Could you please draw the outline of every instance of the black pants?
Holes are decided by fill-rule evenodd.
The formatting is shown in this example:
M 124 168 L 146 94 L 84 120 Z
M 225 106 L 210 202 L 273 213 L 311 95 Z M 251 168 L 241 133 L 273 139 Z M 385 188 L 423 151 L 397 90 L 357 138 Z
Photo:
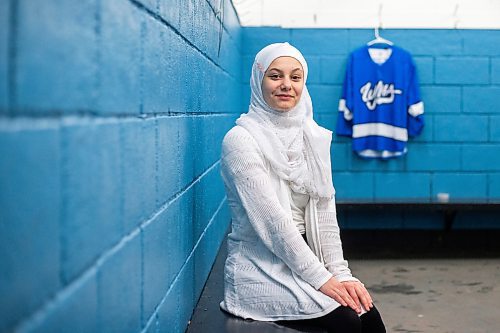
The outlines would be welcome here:
M 310 326 L 326 329 L 328 333 L 385 333 L 386 331 L 385 326 L 379 313 L 375 306 L 366 313 L 360 316 L 355 311 L 348 307 L 341 306 L 333 311 L 323 316 L 318 318 L 299 320 L 295 320 L 277 321 L 278 324 L 291 327 Z

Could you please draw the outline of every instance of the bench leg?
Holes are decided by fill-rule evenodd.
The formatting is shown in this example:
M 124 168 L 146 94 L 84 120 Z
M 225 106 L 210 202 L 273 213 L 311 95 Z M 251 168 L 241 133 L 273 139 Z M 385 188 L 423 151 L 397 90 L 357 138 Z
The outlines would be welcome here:
M 457 212 L 457 210 L 455 209 L 445 209 L 444 212 L 444 227 L 445 231 L 451 231 Z

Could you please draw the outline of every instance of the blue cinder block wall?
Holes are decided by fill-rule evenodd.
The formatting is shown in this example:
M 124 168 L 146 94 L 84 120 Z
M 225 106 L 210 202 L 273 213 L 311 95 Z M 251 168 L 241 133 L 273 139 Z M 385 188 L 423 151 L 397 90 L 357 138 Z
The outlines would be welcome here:
M 350 139 L 334 135 L 332 150 L 333 177 L 338 201 L 389 201 L 394 199 L 405 201 L 431 201 L 436 199 L 438 193 L 449 193 L 450 200 L 470 200 L 487 202 L 500 200 L 500 30 L 392 30 L 381 30 L 381 35 L 409 51 L 414 57 L 420 78 L 421 94 L 425 104 L 425 117 L 426 125 L 421 135 L 415 139 L 410 139 L 408 155 L 402 158 L 386 161 L 361 159 L 352 154 Z M 244 78 L 248 78 L 253 58 L 260 48 L 272 42 L 289 41 L 304 53 L 310 69 L 309 87 L 315 109 L 315 117 L 319 123 L 335 132 L 337 110 L 348 54 L 375 37 L 372 29 L 309 29 L 243 28 L 244 57 L 243 64 Z M 345 228 L 443 228 L 443 218 L 437 213 L 394 212 L 377 212 L 376 217 L 372 214 L 345 214 L 338 219 Z M 497 214 L 473 215 L 469 213 L 459 213 L 456 218 L 455 228 L 500 227 L 500 221 Z M 245 101 L 249 99 L 248 84 L 244 89 Z
M 311 66 L 310 85 L 318 122 L 334 130 L 337 106 L 347 54 L 373 37 L 372 30 L 241 28 L 230 0 L 119 0 L 115 1 L 87 0 L 73 2 L 12 0 L 0 2 L 0 296 L 0 332 L 184 332 L 230 219 L 219 174 L 219 152 L 221 139 L 250 99 L 247 82 L 254 54 L 267 43 L 288 40 L 303 51 Z M 381 34 L 412 52 L 417 63 L 426 109 L 427 125 L 421 137 L 411 141 L 406 158 L 382 162 L 360 160 L 351 153 L 349 139 L 335 137 L 332 149 L 334 176 L 338 200 L 416 199 L 429 201 L 442 191 L 453 197 L 486 201 L 500 200 L 500 32 L 483 30 L 387 30 Z M 439 227 L 440 218 L 432 215 L 389 214 L 382 216 L 340 216 L 344 228 Z M 490 227 L 495 217 L 458 215 L 459 225 L 477 224 Z
M 219 173 L 220 142 L 241 110 L 241 28 L 231 0 L 192 0 L 172 1 L 140 0 L 24 1 L 0 1 L 0 332 L 184 332 L 229 223 L 229 214 Z

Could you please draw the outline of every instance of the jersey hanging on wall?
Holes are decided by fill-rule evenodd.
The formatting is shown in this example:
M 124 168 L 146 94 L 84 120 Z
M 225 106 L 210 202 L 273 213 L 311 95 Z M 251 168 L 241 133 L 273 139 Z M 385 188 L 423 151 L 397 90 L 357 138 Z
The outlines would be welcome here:
M 424 124 L 423 114 L 424 106 L 421 100 L 415 66 L 410 54 L 401 48 L 394 46 L 382 49 L 364 46 L 351 53 L 349 57 L 340 101 L 337 128 L 337 134 L 352 137 L 353 150 L 362 157 L 373 158 L 388 158 L 400 156 L 407 152 L 406 145 L 408 138 L 420 134 Z

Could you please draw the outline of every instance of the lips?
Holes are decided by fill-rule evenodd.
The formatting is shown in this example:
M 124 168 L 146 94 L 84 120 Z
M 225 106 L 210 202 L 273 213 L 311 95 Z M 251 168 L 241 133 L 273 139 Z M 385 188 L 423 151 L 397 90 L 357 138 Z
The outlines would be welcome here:
M 282 94 L 277 95 L 275 96 L 278 97 L 280 99 L 284 100 L 288 100 L 294 98 L 292 95 Z

